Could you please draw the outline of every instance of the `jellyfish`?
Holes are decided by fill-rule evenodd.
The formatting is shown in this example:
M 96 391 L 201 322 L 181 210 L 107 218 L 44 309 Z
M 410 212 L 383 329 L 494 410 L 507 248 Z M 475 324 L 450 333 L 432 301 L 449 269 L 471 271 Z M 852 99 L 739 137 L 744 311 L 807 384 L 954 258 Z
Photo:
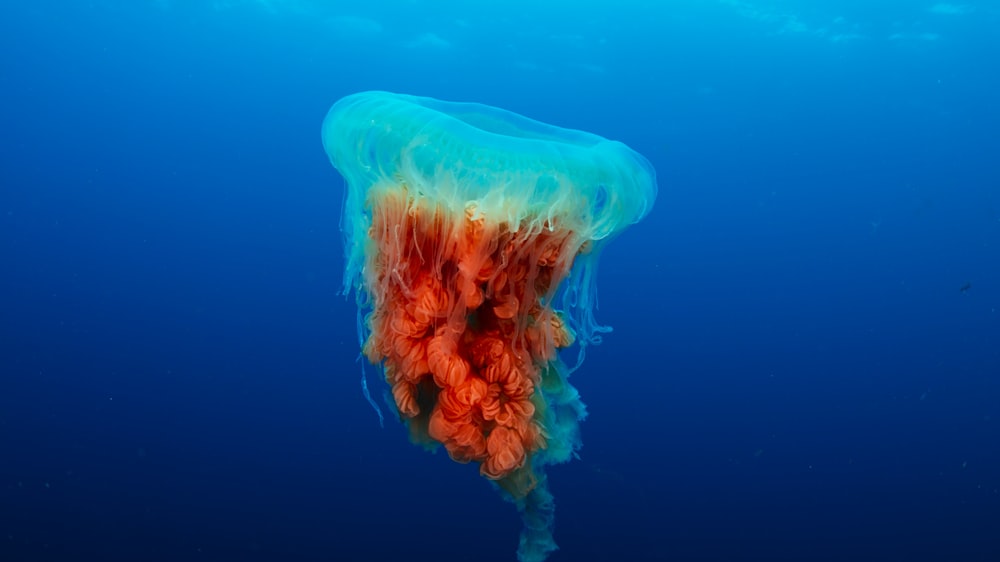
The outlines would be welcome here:
M 407 428 L 412 441 L 430 449 L 443 448 L 454 461 L 471 464 L 518 508 L 524 524 L 516 554 L 522 562 L 542 561 L 557 548 L 553 538 L 554 504 L 544 468 L 575 458 L 581 445 L 579 426 L 587 410 L 568 377 L 583 362 L 585 350 L 610 330 L 595 320 L 597 260 L 608 241 L 649 213 L 657 194 L 654 170 L 646 159 L 623 144 L 589 133 L 548 125 L 496 107 L 376 91 L 352 94 L 334 103 L 322 125 L 322 141 L 331 162 L 347 183 L 341 225 L 347 250 L 343 292 L 357 297 L 361 353 L 378 368 L 387 385 L 386 400 Z M 362 373 L 363 393 L 381 415 Z

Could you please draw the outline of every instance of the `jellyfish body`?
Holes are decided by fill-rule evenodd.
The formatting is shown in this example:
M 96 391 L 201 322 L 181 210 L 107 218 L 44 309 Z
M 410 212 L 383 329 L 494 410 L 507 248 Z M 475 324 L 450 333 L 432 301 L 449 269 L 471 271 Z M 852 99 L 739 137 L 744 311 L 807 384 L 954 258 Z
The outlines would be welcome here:
M 456 462 L 473 463 L 518 506 L 525 524 L 517 554 L 522 561 L 544 560 L 556 547 L 552 537 L 553 503 L 543 467 L 571 459 L 580 446 L 578 427 L 587 411 L 568 379 L 571 369 L 561 360 L 560 351 L 577 345 L 579 362 L 587 345 L 597 343 L 606 329 L 595 322 L 595 268 L 604 243 L 648 213 L 656 196 L 655 172 L 643 157 L 622 144 L 583 132 L 550 126 L 494 107 L 381 92 L 364 92 L 341 99 L 330 109 L 322 128 L 323 144 L 333 164 L 348 183 L 342 219 L 347 258 L 343 291 L 358 295 L 362 351 L 371 363 L 381 365 L 396 409 L 415 442 L 431 447 L 441 445 Z

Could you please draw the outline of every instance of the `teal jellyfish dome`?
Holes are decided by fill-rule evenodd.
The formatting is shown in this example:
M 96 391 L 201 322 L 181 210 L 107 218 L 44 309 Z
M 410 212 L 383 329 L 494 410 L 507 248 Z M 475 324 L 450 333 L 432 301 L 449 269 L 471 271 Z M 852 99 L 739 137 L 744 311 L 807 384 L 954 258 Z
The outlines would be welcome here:
M 470 201 L 480 202 L 488 210 L 502 213 L 518 228 L 524 220 L 540 222 L 557 214 L 574 222 L 582 236 L 593 241 L 608 237 L 643 218 L 650 211 L 657 193 L 654 171 L 646 159 L 623 144 L 581 131 L 551 126 L 502 109 L 479 104 L 442 101 L 430 98 L 376 91 L 346 96 L 331 107 L 321 130 L 324 146 L 334 166 L 347 179 L 353 205 L 363 203 L 365 189 L 385 179 L 404 178 L 428 197 L 446 198 L 462 205 Z

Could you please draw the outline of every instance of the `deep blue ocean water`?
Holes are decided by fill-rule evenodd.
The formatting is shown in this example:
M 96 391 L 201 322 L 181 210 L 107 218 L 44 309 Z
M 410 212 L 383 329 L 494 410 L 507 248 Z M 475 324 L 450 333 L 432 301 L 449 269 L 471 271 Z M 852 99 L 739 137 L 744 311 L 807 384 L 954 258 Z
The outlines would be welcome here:
M 354 300 L 338 294 L 344 264 L 339 219 L 344 185 L 322 150 L 318 128 L 331 103 L 352 92 L 378 89 L 496 105 L 545 122 L 619 139 L 646 156 L 657 170 L 660 192 L 652 213 L 609 245 L 601 259 L 599 320 L 615 327 L 572 378 L 588 407 L 580 459 L 548 471 L 557 506 L 555 561 L 596 560 L 1000 560 L 1000 57 L 1000 5 L 994 2 L 887 1 L 449 2 L 10 0 L 0 12 L 0 560 L 241 560 L 513 560 L 521 521 L 474 469 L 408 444 L 405 427 L 390 417 L 383 429 L 360 391 Z

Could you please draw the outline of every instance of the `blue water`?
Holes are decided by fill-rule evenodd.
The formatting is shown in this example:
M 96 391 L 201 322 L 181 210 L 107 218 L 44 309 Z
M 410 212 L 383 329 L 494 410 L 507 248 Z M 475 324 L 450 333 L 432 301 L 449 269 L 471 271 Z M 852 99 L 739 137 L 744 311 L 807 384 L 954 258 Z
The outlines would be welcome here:
M 555 561 L 596 560 L 1000 560 L 1000 87 L 1000 7 L 995 2 L 833 1 L 408 2 L 12 0 L 0 7 L 0 560 L 241 560 L 513 560 L 521 520 L 473 468 L 409 445 L 404 427 L 390 417 L 383 429 L 360 391 L 354 302 L 338 294 L 344 260 L 338 223 L 344 185 L 322 150 L 318 128 L 331 103 L 352 92 L 379 89 L 499 106 L 545 122 L 623 141 L 652 161 L 661 190 L 651 215 L 608 246 L 599 271 L 600 320 L 615 327 L 572 378 L 589 408 L 580 459 L 549 470 L 557 505 Z

